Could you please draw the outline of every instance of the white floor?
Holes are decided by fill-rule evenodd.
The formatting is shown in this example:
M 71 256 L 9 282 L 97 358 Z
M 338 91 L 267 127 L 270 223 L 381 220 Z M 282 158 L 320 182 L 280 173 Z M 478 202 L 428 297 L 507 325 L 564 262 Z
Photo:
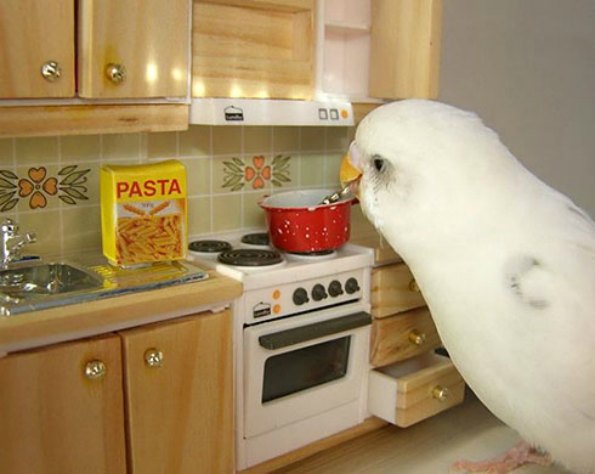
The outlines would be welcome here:
M 406 429 L 401 429 L 391 426 L 376 431 L 277 471 L 274 473 L 343 474 L 357 473 L 376 474 L 432 474 L 449 473 L 451 464 L 458 459 L 484 460 L 494 457 L 512 447 L 520 439 L 516 433 L 504 425 L 492 415 L 470 394 L 464 404 L 440 415 Z M 567 474 L 567 471 L 555 466 L 543 467 L 529 464 L 516 470 L 514 474 Z

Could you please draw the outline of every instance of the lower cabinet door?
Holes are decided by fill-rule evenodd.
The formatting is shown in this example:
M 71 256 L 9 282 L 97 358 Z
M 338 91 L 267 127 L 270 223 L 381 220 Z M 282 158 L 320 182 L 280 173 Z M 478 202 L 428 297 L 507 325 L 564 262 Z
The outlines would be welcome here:
M 370 413 L 400 427 L 407 427 L 411 425 L 461 403 L 464 397 L 464 381 L 452 363 L 448 358 L 430 352 L 403 362 L 379 369 L 372 370 L 369 375 L 369 391 L 368 406 Z
M 131 472 L 135 474 L 170 473 L 231 473 L 234 469 L 232 342 L 231 314 L 227 311 L 215 314 L 206 313 L 122 332 L 125 364 L 125 384 L 127 396 L 127 424 L 129 456 Z
M 126 470 L 120 340 L 116 335 L 62 344 L 10 355 L 0 359 L 0 473 L 21 474 L 43 473 L 48 474 L 106 474 L 124 474 Z

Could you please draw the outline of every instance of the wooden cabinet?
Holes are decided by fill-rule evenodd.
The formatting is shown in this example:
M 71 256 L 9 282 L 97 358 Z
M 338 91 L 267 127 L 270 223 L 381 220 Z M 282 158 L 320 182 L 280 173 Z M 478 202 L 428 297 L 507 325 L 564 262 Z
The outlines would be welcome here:
M 182 130 L 187 128 L 190 31 L 190 0 L 109 0 L 100 2 L 91 0 L 3 0 L 0 4 L 0 28 L 6 48 L 0 48 L 0 57 L 4 72 L 0 77 L 0 99 L 0 136 L 13 136 Z M 126 98 L 128 103 L 116 102 Z
M 375 370 L 371 371 L 369 378 L 369 409 L 371 413 L 400 427 L 406 427 L 463 402 L 465 383 L 449 359 L 433 352 L 441 346 L 440 337 L 421 293 L 408 267 L 403 261 L 377 266 L 372 272 L 371 311 L 373 316 L 370 361 Z
M 71 0 L 3 0 L 0 4 L 0 23 L 1 41 L 4 45 L 0 49 L 0 61 L 3 69 L 0 75 L 0 99 L 37 98 L 60 98 L 75 97 L 75 3 Z
M 79 0 L 78 25 L 79 44 L 78 51 L 79 96 L 85 98 L 140 98 L 183 97 L 187 96 L 190 38 L 188 28 L 190 12 L 189 0 L 123 0 L 111 1 Z
M 168 322 L 128 330 L 98 338 L 62 344 L 33 351 L 11 354 L 0 360 L 0 470 L 12 474 L 28 473 L 156 473 L 233 472 L 233 431 L 232 328 L 230 311 L 203 313 Z
M 380 102 L 385 99 L 416 97 L 435 98 L 438 93 L 438 82 L 442 13 L 442 0 L 313 0 L 194 0 L 192 55 L 192 97 L 219 97 L 307 99 L 330 97 L 353 102 Z
M 9 355 L 0 360 L 0 472 L 14 474 L 46 473 L 51 474 L 90 473 L 126 473 L 122 376 L 122 366 L 119 337 L 112 335 L 102 338 L 58 345 L 33 351 Z
M 189 0 L 164 1 L 160 0 L 119 0 L 115 1 L 71 0 L 4 0 L 0 5 L 0 19 L 5 40 L 11 46 L 0 50 L 0 57 L 4 71 L 0 78 L 0 98 L 9 99 L 82 97 L 90 99 L 101 98 L 138 98 L 187 97 L 189 45 Z M 75 89 L 75 69 L 78 69 L 78 84 Z
M 319 23 L 317 88 L 321 93 L 345 97 L 354 102 L 368 102 L 380 99 L 427 98 L 437 98 L 438 92 L 442 14 L 442 0 L 320 0 L 321 4 Z
M 234 469 L 234 459 L 232 353 L 232 329 L 230 312 L 195 316 L 178 321 L 130 330 L 121 333 L 126 364 L 125 379 L 127 425 L 130 467 L 133 473 L 144 474 L 172 472 L 179 473 L 231 473 Z
M 315 0 L 195 0 L 193 4 L 192 73 L 192 97 L 288 98 L 293 99 L 312 99 L 314 83 L 315 44 L 314 25 Z

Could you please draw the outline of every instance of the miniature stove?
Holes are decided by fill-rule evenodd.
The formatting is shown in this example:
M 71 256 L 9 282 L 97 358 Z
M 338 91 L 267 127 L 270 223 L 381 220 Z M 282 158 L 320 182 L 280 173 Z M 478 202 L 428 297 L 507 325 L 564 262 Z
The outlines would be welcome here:
M 242 470 L 363 422 L 367 414 L 367 378 L 370 330 L 370 277 L 373 260 L 373 250 L 348 243 L 336 250 L 311 254 L 291 254 L 269 247 L 267 233 L 217 235 L 215 240 L 194 240 L 189 246 L 188 259 L 242 282 L 245 293 L 233 303 L 236 371 L 237 470 Z

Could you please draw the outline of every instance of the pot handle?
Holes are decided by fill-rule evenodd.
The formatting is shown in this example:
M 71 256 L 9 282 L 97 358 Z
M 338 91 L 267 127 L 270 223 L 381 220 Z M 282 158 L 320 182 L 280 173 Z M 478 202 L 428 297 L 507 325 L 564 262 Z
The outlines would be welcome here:
M 269 197 L 270 197 L 270 194 L 263 194 L 257 201 L 257 205 L 261 207 L 262 207 L 262 205 L 263 201 Z

